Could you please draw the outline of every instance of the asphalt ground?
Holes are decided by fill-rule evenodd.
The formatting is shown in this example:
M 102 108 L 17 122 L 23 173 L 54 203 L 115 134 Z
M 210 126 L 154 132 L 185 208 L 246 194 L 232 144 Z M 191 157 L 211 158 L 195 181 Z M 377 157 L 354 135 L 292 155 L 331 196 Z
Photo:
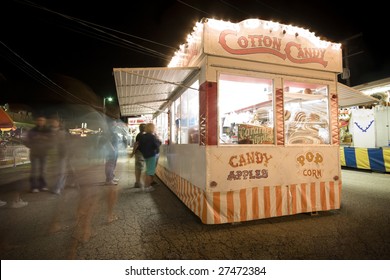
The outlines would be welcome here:
M 104 161 L 81 156 L 75 164 L 79 186 L 67 186 L 61 197 L 47 192 L 30 193 L 28 184 L 29 164 L 0 169 L 0 198 L 9 204 L 0 208 L 0 256 L 2 260 L 390 260 L 390 174 L 342 169 L 342 205 L 340 210 L 320 212 L 316 215 L 302 214 L 232 224 L 206 225 L 194 214 L 160 181 L 154 192 L 146 193 L 134 188 L 134 160 L 125 153 L 120 157 L 116 170 L 116 176 L 120 178 L 118 186 L 104 186 Z M 22 208 L 9 208 L 11 200 L 19 194 L 29 204 Z M 49 183 L 52 184 L 54 179 L 49 176 Z

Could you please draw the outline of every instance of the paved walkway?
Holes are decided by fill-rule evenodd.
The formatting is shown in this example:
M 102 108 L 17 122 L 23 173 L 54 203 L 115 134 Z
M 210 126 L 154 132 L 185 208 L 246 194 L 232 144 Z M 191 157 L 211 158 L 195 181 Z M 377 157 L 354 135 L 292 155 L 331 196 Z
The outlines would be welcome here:
M 124 156 L 119 160 L 116 174 L 121 179 L 118 187 L 103 186 L 104 170 L 102 162 L 85 160 L 78 166 L 80 187 L 67 187 L 65 193 L 61 197 L 45 192 L 34 194 L 28 192 L 28 165 L 0 169 L 0 199 L 10 201 L 15 194 L 15 190 L 20 190 L 23 199 L 29 203 L 27 207 L 15 209 L 4 205 L 0 210 L 0 256 L 2 260 L 11 259 L 19 260 L 82 259 L 150 260 L 191 259 L 267 259 L 271 260 L 310 259 L 390 259 L 390 174 L 343 170 L 342 209 L 333 211 L 322 212 L 315 216 L 304 214 L 260 220 L 242 223 L 217 225 L 205 225 L 166 187 L 160 183 L 154 192 L 144 193 L 132 187 L 134 182 L 134 160 Z

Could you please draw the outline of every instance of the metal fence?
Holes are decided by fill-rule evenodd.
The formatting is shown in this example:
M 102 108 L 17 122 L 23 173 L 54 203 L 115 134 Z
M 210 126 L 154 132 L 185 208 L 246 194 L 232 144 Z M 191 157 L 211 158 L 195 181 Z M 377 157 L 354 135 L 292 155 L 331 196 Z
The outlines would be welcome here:
M 0 167 L 5 166 L 11 166 L 15 167 L 20 164 L 30 163 L 29 156 L 30 149 L 23 145 L 5 145 L 7 146 L 2 146 L 0 149 Z

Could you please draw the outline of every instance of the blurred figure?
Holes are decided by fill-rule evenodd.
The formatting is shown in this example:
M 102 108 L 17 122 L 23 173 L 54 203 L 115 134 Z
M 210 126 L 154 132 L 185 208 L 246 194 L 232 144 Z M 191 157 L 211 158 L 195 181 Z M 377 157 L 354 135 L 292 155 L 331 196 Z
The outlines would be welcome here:
M 61 194 L 62 190 L 64 189 L 67 177 L 68 155 L 68 141 L 69 139 L 68 134 L 63 128 L 61 124 L 60 119 L 56 116 L 50 117 L 50 127 L 51 131 L 52 143 L 53 147 L 51 155 L 53 156 L 53 162 L 55 170 L 55 177 L 56 179 L 54 185 L 51 189 L 51 192 L 58 195 Z
M 154 134 L 159 142 L 159 146 L 156 151 L 156 169 L 157 167 L 160 154 L 160 147 L 162 143 L 162 142 L 159 138 L 156 132 L 154 132 Z M 153 175 L 153 180 L 151 184 L 152 186 L 157 185 L 158 185 L 158 183 L 155 179 L 157 178 L 154 176 Z
M 118 220 L 118 216 L 115 214 L 114 210 L 114 206 L 116 205 L 118 194 L 118 188 L 113 188 L 111 187 L 106 190 L 105 194 L 107 206 L 107 223 L 111 223 L 117 220 Z
M 51 140 L 51 133 L 50 129 L 46 125 L 47 120 L 45 116 L 40 115 L 35 118 L 36 126 L 29 130 L 26 137 L 25 144 L 30 150 L 30 155 L 31 169 L 30 180 L 31 192 L 36 193 L 40 191 L 48 191 L 47 184 L 45 176 L 47 161 L 48 151 L 50 150 Z
M 102 190 L 96 190 L 90 186 L 85 186 L 80 189 L 80 200 L 76 213 L 77 222 L 76 223 L 76 228 L 73 235 L 79 242 L 87 242 L 92 236 L 92 220 L 94 216 L 99 208 L 100 203 L 99 202 L 99 198 Z
M 5 201 L 0 200 L 0 207 L 7 205 L 7 202 Z
M 119 180 L 119 179 L 115 178 L 115 170 L 118 158 L 119 146 L 119 136 L 116 130 L 116 122 L 111 120 L 108 124 L 108 130 L 103 137 L 104 137 L 105 161 L 105 172 L 106 178 L 105 185 L 117 185 Z
M 139 132 L 136 136 L 135 141 L 133 148 L 132 154 L 130 155 L 131 157 L 135 156 L 135 177 L 136 181 L 134 185 L 134 188 L 140 188 L 142 187 L 141 178 L 142 171 L 144 170 L 145 162 L 143 156 L 141 152 L 138 148 L 139 142 L 140 137 L 145 133 L 145 128 L 146 124 L 143 123 L 139 125 Z
M 141 152 L 144 158 L 146 167 L 145 174 L 145 181 L 144 179 L 145 184 L 142 190 L 148 192 L 155 190 L 151 185 L 153 181 L 153 178 L 155 174 L 156 166 L 156 159 L 161 142 L 155 135 L 155 126 L 152 122 L 145 125 L 145 133 L 140 137 L 139 142 L 138 148 Z

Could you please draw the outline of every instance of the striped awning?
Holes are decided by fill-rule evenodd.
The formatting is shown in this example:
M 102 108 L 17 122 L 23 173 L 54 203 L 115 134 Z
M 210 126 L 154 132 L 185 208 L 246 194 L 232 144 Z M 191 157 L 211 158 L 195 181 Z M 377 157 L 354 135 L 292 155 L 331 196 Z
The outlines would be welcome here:
M 190 67 L 170 68 L 161 67 L 157 68 L 113 68 L 117 94 L 121 115 L 125 117 L 155 114 L 164 109 L 168 101 L 178 92 L 189 87 L 185 86 L 196 76 L 200 69 L 196 67 Z
M 371 96 L 365 94 L 360 91 L 353 88 L 345 85 L 341 83 L 338 83 L 337 88 L 339 99 L 339 106 L 342 107 L 348 107 L 362 105 L 367 105 L 372 104 L 379 103 L 379 100 Z

